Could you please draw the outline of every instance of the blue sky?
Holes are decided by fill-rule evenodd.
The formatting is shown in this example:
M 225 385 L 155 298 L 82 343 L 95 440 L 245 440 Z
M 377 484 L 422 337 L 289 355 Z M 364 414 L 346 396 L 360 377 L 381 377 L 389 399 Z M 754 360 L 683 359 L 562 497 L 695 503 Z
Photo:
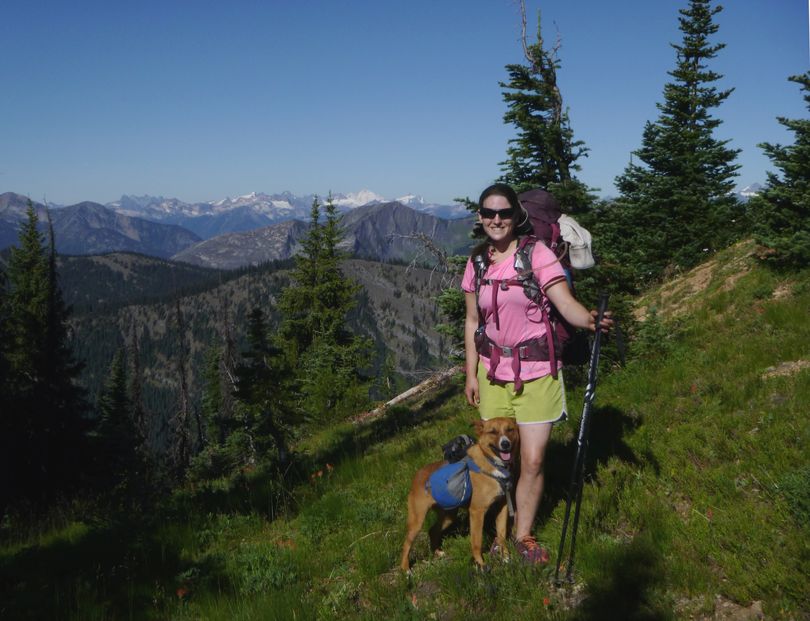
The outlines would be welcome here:
M 500 81 L 506 79 L 505 64 L 522 62 L 518 4 L 511 0 L 301 0 L 117 2 L 6 0 L 0 4 L 2 30 L 0 120 L 0 192 L 13 191 L 64 205 L 84 200 L 110 202 L 125 194 L 152 194 L 192 201 L 212 200 L 251 192 L 346 193 L 368 188 L 391 199 L 412 192 L 445 204 L 457 196 L 474 196 L 497 176 L 513 128 L 504 125 Z M 614 194 L 613 181 L 639 145 L 644 122 L 656 118 L 663 87 L 676 60 L 670 44 L 681 40 L 677 19 L 687 0 L 527 0 L 529 31 L 533 36 L 539 9 L 547 43 L 561 37 L 559 82 L 576 136 L 591 149 L 578 176 L 602 194 Z M 725 76 L 718 86 L 737 89 L 714 114 L 725 121 L 716 134 L 741 150 L 739 186 L 763 181 L 770 164 L 756 144 L 793 141 L 775 117 L 808 117 L 799 88 L 785 78 L 808 70 L 808 3 L 803 0 L 727 0 L 716 19 L 721 27 L 714 40 L 727 44 L 710 67 Z

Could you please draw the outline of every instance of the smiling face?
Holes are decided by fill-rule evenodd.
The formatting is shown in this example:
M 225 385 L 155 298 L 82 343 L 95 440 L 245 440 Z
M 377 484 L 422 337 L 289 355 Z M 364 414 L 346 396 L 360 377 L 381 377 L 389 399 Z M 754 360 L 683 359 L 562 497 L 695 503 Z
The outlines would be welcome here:
M 517 215 L 506 197 L 494 194 L 487 197 L 484 201 L 482 205 L 484 213 L 479 210 L 478 217 L 480 222 L 486 235 L 495 243 L 509 243 L 515 236 L 515 216 Z M 499 212 L 503 212 L 509 216 L 505 218 L 502 217 Z M 494 213 L 494 217 L 484 217 L 489 215 Z
M 497 458 L 507 464 L 511 462 L 518 450 L 519 436 L 518 426 L 514 419 L 505 417 L 500 417 L 484 421 L 478 420 L 475 424 L 478 435 L 479 444 L 485 453 Z

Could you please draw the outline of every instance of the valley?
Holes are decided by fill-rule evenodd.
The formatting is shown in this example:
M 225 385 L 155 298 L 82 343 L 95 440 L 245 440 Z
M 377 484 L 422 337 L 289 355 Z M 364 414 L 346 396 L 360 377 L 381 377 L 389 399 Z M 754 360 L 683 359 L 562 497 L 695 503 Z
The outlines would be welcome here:
M 180 377 L 176 360 L 180 351 L 188 361 L 187 378 L 192 404 L 199 410 L 206 354 L 234 340 L 237 352 L 245 347 L 247 314 L 255 307 L 261 308 L 275 326 L 279 318 L 275 308 L 281 291 L 289 282 L 289 260 L 236 271 L 214 270 L 127 253 L 114 253 L 106 255 L 61 257 L 58 266 L 66 302 L 75 308 L 71 321 L 72 346 L 76 357 L 85 364 L 81 380 L 93 404 L 98 398 L 117 350 L 125 349 L 130 357 L 137 350 L 142 382 L 142 398 L 148 421 L 150 443 L 157 452 L 164 448 L 171 419 L 180 401 Z M 349 321 L 353 330 L 370 338 L 373 344 L 372 366 L 363 373 L 374 378 L 387 363 L 395 386 L 406 387 L 416 383 L 446 362 L 449 345 L 436 330 L 439 318 L 434 299 L 444 285 L 454 282 L 430 269 L 351 258 L 342 264 L 343 271 L 363 287 Z M 377 399 L 386 397 L 378 387 L 373 392 Z

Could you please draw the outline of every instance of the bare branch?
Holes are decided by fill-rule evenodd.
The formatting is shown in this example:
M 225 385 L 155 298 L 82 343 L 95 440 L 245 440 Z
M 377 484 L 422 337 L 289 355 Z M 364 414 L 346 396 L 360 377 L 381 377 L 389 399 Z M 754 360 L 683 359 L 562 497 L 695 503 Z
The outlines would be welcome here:
M 521 30 L 521 41 L 525 57 L 533 66 L 534 62 L 532 54 L 530 53 L 527 38 L 527 24 L 525 0 L 520 0 Z
M 388 236 L 388 240 L 397 239 L 406 239 L 421 244 L 421 248 L 413 258 L 407 268 L 407 272 L 417 268 L 421 259 L 431 255 L 437 260 L 436 264 L 432 267 L 429 282 L 432 282 L 432 276 L 436 273 L 441 273 L 443 279 L 441 283 L 444 287 L 448 284 L 447 275 L 452 272 L 452 267 L 448 258 L 447 252 L 435 244 L 432 238 L 424 233 L 415 233 L 411 234 L 393 234 Z
M 561 35 L 557 26 L 556 22 L 554 22 L 556 33 L 556 38 L 554 46 L 551 49 L 549 56 L 552 61 L 553 62 L 557 60 L 557 55 L 562 46 L 562 42 Z

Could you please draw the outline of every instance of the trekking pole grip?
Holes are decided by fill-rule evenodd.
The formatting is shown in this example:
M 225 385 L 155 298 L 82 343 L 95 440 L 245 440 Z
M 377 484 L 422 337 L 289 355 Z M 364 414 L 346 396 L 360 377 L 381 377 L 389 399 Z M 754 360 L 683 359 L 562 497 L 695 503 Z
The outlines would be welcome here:
M 596 327 L 599 332 L 599 325 L 604 317 L 607 310 L 609 295 L 608 293 L 603 291 L 600 294 L 597 310 Z
M 607 307 L 609 298 L 609 294 L 603 291 L 600 294 L 595 321 L 595 327 L 588 375 L 590 388 L 595 383 L 597 371 L 599 354 L 601 347 L 602 331 L 600 325 L 607 311 Z

